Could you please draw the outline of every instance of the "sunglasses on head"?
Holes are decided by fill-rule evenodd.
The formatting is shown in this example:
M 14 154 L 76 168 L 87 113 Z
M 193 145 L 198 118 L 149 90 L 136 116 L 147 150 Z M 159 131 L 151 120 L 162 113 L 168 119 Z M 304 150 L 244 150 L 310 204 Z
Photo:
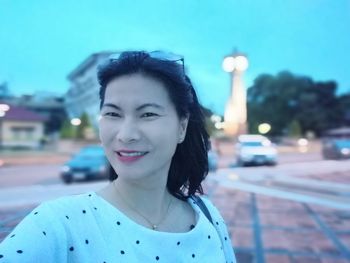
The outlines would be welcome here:
M 158 50 L 156 51 L 147 52 L 143 51 L 140 52 L 136 51 L 128 51 L 117 53 L 115 53 L 109 56 L 109 61 L 115 61 L 128 56 L 138 56 L 144 54 L 146 59 L 148 57 L 155 59 L 163 61 L 167 61 L 181 63 L 181 65 L 183 69 L 183 71 L 185 71 L 184 66 L 184 57 L 171 52 L 167 52 Z

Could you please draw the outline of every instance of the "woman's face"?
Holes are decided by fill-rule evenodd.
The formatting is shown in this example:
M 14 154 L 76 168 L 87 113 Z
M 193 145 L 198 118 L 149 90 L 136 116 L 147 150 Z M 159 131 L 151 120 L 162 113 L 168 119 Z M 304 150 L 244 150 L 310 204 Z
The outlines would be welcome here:
M 145 76 L 141 74 L 133 74 L 119 77 L 113 80 L 106 86 L 105 99 L 101 109 L 101 116 L 99 124 L 101 141 L 108 159 L 119 177 L 125 179 L 139 179 L 148 176 L 163 177 L 167 177 L 172 157 L 181 138 L 184 138 L 188 120 L 179 118 L 173 104 L 170 99 L 165 86 L 160 82 L 153 78 Z

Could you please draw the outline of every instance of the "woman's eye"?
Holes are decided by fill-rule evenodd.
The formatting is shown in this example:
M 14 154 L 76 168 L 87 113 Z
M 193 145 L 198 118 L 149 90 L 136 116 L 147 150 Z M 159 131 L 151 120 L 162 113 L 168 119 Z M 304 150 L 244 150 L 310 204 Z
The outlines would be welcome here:
M 147 117 L 145 118 L 150 117 L 154 117 L 159 116 L 159 115 L 155 113 L 148 112 L 141 115 L 143 116 L 140 117 Z
M 107 112 L 103 115 L 105 116 L 116 117 L 120 117 L 120 114 L 119 114 L 115 112 Z

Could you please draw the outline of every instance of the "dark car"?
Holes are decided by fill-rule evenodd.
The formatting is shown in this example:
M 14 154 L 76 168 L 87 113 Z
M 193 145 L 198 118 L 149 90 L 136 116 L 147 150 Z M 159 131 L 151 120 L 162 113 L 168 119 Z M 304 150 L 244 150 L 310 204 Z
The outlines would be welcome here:
M 92 145 L 81 148 L 80 152 L 73 156 L 72 159 L 65 163 L 61 170 L 60 176 L 65 183 L 70 183 L 76 180 L 82 180 L 103 179 L 108 177 L 108 170 L 109 164 L 106 158 L 102 147 L 98 145 Z
M 350 139 L 332 139 L 328 140 L 323 141 L 323 147 L 322 151 L 324 159 L 350 159 Z

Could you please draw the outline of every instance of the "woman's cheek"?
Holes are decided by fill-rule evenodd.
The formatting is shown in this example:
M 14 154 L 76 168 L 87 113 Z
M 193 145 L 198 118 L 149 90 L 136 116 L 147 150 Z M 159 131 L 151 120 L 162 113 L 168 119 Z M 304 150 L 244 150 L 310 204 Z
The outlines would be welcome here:
M 109 142 L 107 141 L 112 140 L 114 131 L 113 126 L 113 125 L 110 121 L 102 119 L 99 123 L 99 129 L 100 139 L 103 144 Z

